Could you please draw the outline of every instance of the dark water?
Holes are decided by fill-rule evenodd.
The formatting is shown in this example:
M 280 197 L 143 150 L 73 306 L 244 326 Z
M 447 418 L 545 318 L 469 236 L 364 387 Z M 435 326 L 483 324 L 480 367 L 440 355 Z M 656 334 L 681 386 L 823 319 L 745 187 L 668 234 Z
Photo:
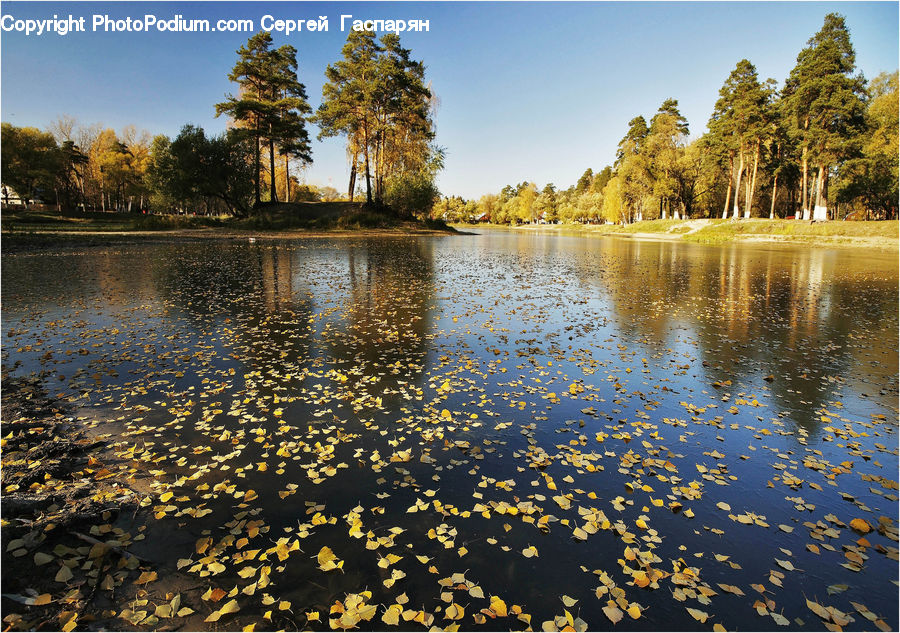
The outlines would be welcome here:
M 170 573 L 175 561 L 204 587 L 238 588 L 239 613 L 223 617 L 220 628 L 325 628 L 333 603 L 367 590 L 376 615 L 357 624 L 362 629 L 392 628 L 381 617 L 400 598 L 399 628 L 423 630 L 421 625 L 527 629 L 570 614 L 576 628 L 623 629 L 779 629 L 819 630 L 825 626 L 805 600 L 836 609 L 844 630 L 875 630 L 874 618 L 897 630 L 898 268 L 896 253 L 762 246 L 704 246 L 489 231 L 475 236 L 160 244 L 2 256 L 3 364 L 16 375 L 44 371 L 50 392 L 67 394 L 95 432 L 108 433 L 121 465 L 151 485 L 144 553 L 164 552 Z M 343 563 L 341 570 L 321 571 L 316 556 L 327 545 Z M 212 603 L 196 600 L 189 628 L 203 627 Z M 875 528 L 862 539 L 848 524 L 861 518 Z M 451 602 L 465 608 L 461 619 L 446 618 Z M 209 535 L 214 545 L 200 555 L 195 543 Z M 262 551 L 243 563 L 240 552 Z

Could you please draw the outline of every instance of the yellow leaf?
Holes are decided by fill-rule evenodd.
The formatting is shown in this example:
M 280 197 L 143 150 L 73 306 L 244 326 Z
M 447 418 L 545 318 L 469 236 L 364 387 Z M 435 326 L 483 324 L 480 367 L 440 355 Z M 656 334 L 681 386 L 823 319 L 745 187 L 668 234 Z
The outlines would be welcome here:
M 696 620 L 702 624 L 709 618 L 709 614 L 703 611 L 696 609 L 687 607 L 686 609 L 691 616 Z
M 319 565 L 324 565 L 329 562 L 335 559 L 336 557 L 332 550 L 327 546 L 323 546 L 317 556 L 317 558 Z
M 642 588 L 647 586 L 650 584 L 650 580 L 645 571 L 640 570 L 635 573 L 633 577 L 634 581 L 637 586 Z
M 809 609 L 811 610 L 818 616 L 827 622 L 831 619 L 831 614 L 824 607 L 817 603 L 807 599 L 806 603 Z
M 452 603 L 445 611 L 445 619 L 458 620 L 464 617 L 465 613 L 464 607 L 456 603 Z
M 633 619 L 637 619 L 641 616 L 641 612 L 640 608 L 636 603 L 632 603 L 627 610 L 628 615 Z
M 395 626 L 399 624 L 399 620 L 403 610 L 401 606 L 396 604 L 389 607 L 382 617 L 383 622 L 391 626 Z
M 489 608 L 499 617 L 507 617 L 508 613 L 506 604 L 503 600 L 496 596 L 491 596 L 490 600 L 490 604 Z

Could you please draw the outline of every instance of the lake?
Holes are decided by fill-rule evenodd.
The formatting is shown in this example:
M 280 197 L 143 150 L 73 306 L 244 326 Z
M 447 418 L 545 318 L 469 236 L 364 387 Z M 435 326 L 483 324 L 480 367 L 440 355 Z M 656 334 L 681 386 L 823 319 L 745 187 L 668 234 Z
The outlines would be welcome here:
M 108 439 L 107 468 L 131 478 L 145 511 L 116 518 L 114 525 L 145 538 L 129 543 L 129 550 L 158 562 L 159 580 L 145 585 L 150 615 L 173 586 L 184 588 L 185 628 L 361 628 L 608 629 L 639 630 L 749 629 L 854 630 L 897 629 L 898 263 L 896 252 L 736 244 L 716 246 L 491 230 L 468 236 L 354 237 L 156 243 L 3 255 L 3 365 L 13 375 L 43 372 L 49 392 L 64 394 L 90 432 Z M 119 627 L 164 625 L 132 614 L 126 613 Z M 117 614 L 135 594 L 135 587 L 119 589 Z M 202 621 L 221 608 L 220 622 Z

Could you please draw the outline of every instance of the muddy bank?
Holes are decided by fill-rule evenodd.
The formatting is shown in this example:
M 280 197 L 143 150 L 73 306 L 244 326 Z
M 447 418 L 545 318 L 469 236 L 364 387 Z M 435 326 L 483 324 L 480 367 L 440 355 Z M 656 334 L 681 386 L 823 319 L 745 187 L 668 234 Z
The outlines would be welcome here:
M 104 441 L 89 436 L 67 403 L 47 393 L 39 376 L 12 378 L 4 371 L 2 410 L 2 496 L 0 502 L 2 521 L 2 611 L 6 630 L 67 630 L 90 628 L 118 628 L 115 621 L 105 621 L 119 613 L 118 604 L 141 589 L 133 583 L 154 573 L 151 561 L 130 551 L 131 547 L 143 538 L 139 523 L 140 497 L 103 456 Z M 130 524 L 133 529 L 122 529 L 121 524 Z

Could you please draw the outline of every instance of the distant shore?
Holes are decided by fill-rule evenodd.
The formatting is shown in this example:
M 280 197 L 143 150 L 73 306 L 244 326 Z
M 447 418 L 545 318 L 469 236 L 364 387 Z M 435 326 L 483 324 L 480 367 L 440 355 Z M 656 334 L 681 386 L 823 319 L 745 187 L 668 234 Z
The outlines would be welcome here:
M 512 230 L 615 237 L 639 239 L 689 242 L 703 244 L 718 244 L 732 242 L 757 242 L 799 244 L 813 246 L 858 247 L 896 250 L 900 249 L 900 221 L 845 222 L 841 221 L 816 222 L 775 219 L 742 219 L 738 220 L 698 219 L 694 220 L 656 220 L 639 222 L 626 226 L 607 224 L 530 224 L 508 227 Z M 459 224 L 457 228 L 471 230 L 491 225 L 479 225 Z
M 314 230 L 301 229 L 285 230 L 249 230 L 243 231 L 224 229 L 182 229 L 147 231 L 67 231 L 51 230 L 30 232 L 14 231 L 3 231 L 0 249 L 4 253 L 40 251 L 64 247 L 90 247 L 176 241 L 201 241 L 220 240 L 264 243 L 277 240 L 308 238 L 349 238 L 415 236 L 420 235 L 451 235 L 448 231 L 401 226 L 389 228 Z
M 204 218 L 176 216 L 145 216 L 135 224 L 116 214 L 105 214 L 106 218 L 46 217 L 46 221 L 31 223 L 16 222 L 14 218 L 3 218 L 0 248 L 5 253 L 43 250 L 60 247 L 81 247 L 177 240 L 274 240 L 328 237 L 370 237 L 420 235 L 445 235 L 489 228 L 500 228 L 514 231 L 624 238 L 644 240 L 689 242 L 700 244 L 747 243 L 769 243 L 835 247 L 872 248 L 883 250 L 900 250 L 900 221 L 845 222 L 839 221 L 815 222 L 775 219 L 724 220 L 714 219 L 644 221 L 625 226 L 606 224 L 529 224 L 514 226 L 482 224 L 457 224 L 452 227 L 433 222 L 392 220 L 384 225 L 366 226 L 369 216 L 352 225 L 296 226 L 270 218 L 255 225 L 251 222 L 245 227 L 230 223 L 206 222 Z M 138 228 L 145 224 L 154 228 Z
M 359 237 L 417 235 L 446 235 L 458 232 L 441 221 L 402 219 L 390 214 L 366 209 L 362 203 L 296 203 L 276 205 L 244 219 L 183 215 L 166 215 L 111 213 L 60 213 L 50 210 L 4 210 L 0 246 L 4 252 L 36 251 L 65 246 L 81 247 L 156 241 L 183 240 L 265 240 L 320 237 Z

